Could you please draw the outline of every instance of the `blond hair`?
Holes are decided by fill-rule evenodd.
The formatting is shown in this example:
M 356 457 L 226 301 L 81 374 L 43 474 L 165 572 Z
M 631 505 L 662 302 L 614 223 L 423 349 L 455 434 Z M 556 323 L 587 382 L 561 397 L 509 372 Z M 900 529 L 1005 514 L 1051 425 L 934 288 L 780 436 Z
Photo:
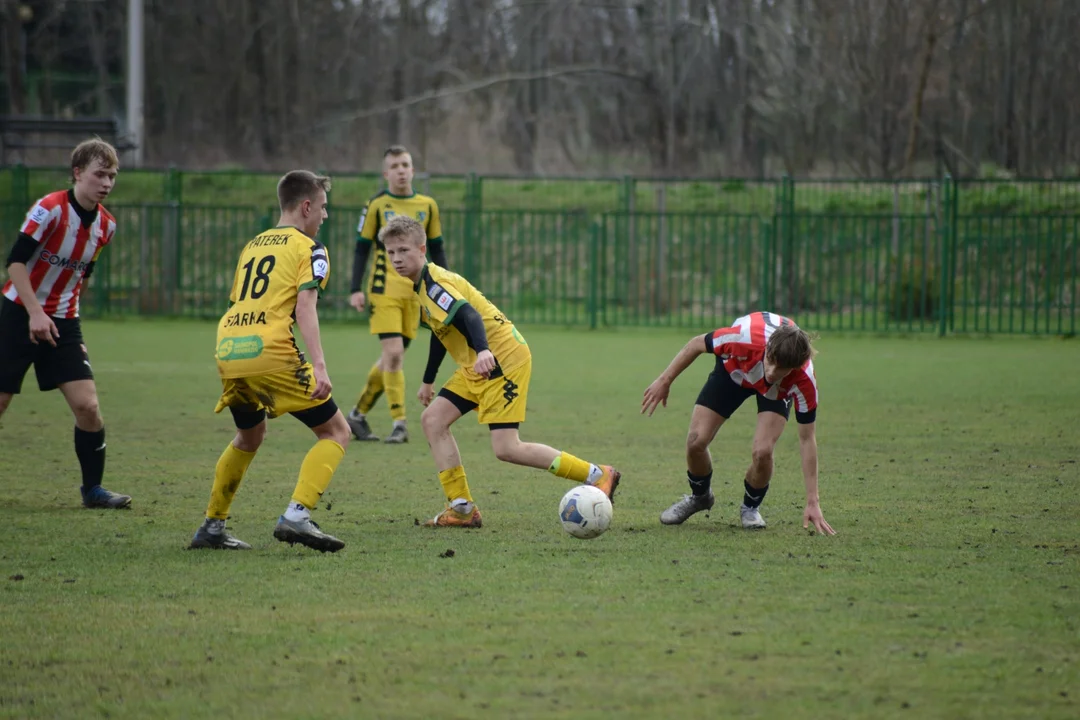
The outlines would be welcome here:
M 775 330 L 771 335 L 766 345 L 766 355 L 776 366 L 787 369 L 795 369 L 801 367 L 817 353 L 812 346 L 813 339 L 808 333 L 794 325 L 783 325 Z
M 287 173 L 280 179 L 277 188 L 277 193 L 280 207 L 283 212 L 292 210 L 304 200 L 309 199 L 314 201 L 317 192 L 321 190 L 328 194 L 331 189 L 331 181 L 329 177 L 321 176 L 306 170 L 295 170 Z
M 414 240 L 414 244 L 418 247 L 423 244 L 426 239 L 426 232 L 423 226 L 416 220 L 404 215 L 397 215 L 388 221 L 386 225 L 379 230 L 378 239 L 384 246 L 388 239 L 406 238 Z

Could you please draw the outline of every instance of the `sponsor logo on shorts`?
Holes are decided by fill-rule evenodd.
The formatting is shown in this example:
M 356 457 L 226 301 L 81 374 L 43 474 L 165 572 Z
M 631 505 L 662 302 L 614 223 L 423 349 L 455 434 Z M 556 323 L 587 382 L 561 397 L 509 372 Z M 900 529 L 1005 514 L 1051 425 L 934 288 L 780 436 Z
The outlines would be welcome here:
M 258 358 L 263 350 L 263 342 L 260 336 L 245 336 L 234 338 L 227 338 L 221 341 L 217 348 L 217 359 L 221 361 L 228 361 Z

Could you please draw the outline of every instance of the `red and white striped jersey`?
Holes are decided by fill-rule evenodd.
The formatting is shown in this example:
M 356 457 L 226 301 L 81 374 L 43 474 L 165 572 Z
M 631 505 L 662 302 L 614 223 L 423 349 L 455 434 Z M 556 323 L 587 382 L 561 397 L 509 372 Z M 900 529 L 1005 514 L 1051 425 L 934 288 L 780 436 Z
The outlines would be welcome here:
M 79 299 L 84 275 L 88 266 L 97 259 L 101 251 L 112 239 L 116 230 L 116 220 L 99 203 L 90 225 L 84 225 L 76 208 L 72 191 L 61 190 L 44 196 L 30 209 L 20 231 L 37 240 L 39 245 L 35 253 L 26 263 L 31 283 L 38 301 L 47 315 L 57 318 L 76 318 L 79 313 Z M 9 279 L 1 290 L 5 297 L 19 304 L 23 304 L 13 283 Z
M 804 415 L 815 410 L 818 403 L 817 385 L 812 360 L 808 360 L 802 367 L 791 372 L 777 384 L 769 385 L 765 379 L 764 361 L 767 342 L 774 330 L 783 325 L 795 325 L 790 319 L 771 312 L 755 312 L 739 318 L 729 327 L 718 329 L 704 336 L 707 350 L 716 356 L 734 382 L 747 389 L 753 389 L 768 399 L 779 400 L 793 399 L 796 412 Z

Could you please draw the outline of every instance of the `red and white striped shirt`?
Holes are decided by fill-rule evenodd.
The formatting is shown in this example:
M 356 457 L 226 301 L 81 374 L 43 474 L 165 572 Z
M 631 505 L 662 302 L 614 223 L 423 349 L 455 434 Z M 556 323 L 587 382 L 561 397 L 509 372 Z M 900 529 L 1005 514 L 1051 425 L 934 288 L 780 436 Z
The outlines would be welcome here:
M 795 325 L 790 319 L 771 312 L 756 312 L 739 318 L 729 327 L 718 329 L 705 336 L 706 348 L 716 356 L 734 382 L 747 389 L 753 389 L 768 399 L 777 400 L 793 399 L 796 412 L 803 416 L 815 410 L 818 403 L 818 391 L 812 360 L 808 360 L 802 367 L 792 371 L 778 383 L 770 385 L 766 382 L 764 364 L 766 345 L 774 330 L 783 325 Z
M 79 299 L 84 275 L 89 264 L 97 259 L 101 251 L 112 239 L 116 230 L 116 219 L 99 204 L 89 225 L 84 225 L 69 191 L 63 190 L 45 195 L 30 209 L 20 231 L 37 240 L 39 245 L 35 253 L 26 263 L 31 283 L 38 301 L 47 315 L 56 318 L 74 318 L 79 316 Z M 9 279 L 1 290 L 5 297 L 19 304 L 23 304 L 13 283 Z

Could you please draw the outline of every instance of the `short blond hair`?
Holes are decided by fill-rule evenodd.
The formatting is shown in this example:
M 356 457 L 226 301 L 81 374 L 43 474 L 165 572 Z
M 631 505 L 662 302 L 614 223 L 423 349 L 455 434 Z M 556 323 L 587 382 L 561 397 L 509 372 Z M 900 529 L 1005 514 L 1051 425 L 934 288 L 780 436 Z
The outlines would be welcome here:
M 328 194 L 331 189 L 331 179 L 326 176 L 321 176 L 306 170 L 294 170 L 285 174 L 279 181 L 277 188 L 277 193 L 280 207 L 282 211 L 292 210 L 304 200 L 309 199 L 314 201 L 317 191 L 321 190 Z
M 379 241 L 385 245 L 388 239 L 407 238 L 412 238 L 417 247 L 424 244 L 426 237 L 426 232 L 424 228 L 416 219 L 403 215 L 396 215 L 388 221 L 386 225 L 379 230 L 378 237 Z
M 72 152 L 71 157 L 72 183 L 74 179 L 74 173 L 76 169 L 83 171 L 96 159 L 100 160 L 105 169 L 116 169 L 120 166 L 117 152 L 114 146 L 98 137 L 81 141 Z

